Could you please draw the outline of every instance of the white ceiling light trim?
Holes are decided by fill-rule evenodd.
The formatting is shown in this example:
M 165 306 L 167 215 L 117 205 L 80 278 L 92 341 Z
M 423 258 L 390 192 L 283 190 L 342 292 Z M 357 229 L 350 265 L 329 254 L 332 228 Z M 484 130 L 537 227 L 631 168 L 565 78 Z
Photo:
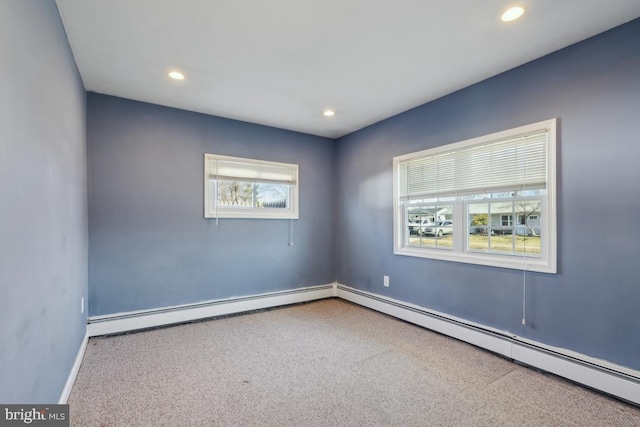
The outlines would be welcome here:
M 185 77 L 183 73 L 173 70 L 175 71 L 170 71 L 168 74 L 169 77 L 175 80 L 184 80 Z
M 502 21 L 506 22 L 510 22 L 519 19 L 524 13 L 524 8 L 520 6 L 516 6 L 510 8 L 503 13 L 501 17 Z

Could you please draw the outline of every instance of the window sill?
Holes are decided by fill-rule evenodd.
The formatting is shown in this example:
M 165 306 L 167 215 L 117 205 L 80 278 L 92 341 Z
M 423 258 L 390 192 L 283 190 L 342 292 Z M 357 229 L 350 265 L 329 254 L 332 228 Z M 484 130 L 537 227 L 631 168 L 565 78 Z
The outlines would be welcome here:
M 500 255 L 465 252 L 457 252 L 449 250 L 442 250 L 423 248 L 401 247 L 395 249 L 394 254 L 399 255 L 441 260 L 454 262 L 458 262 L 495 267 L 536 272 L 556 274 L 558 269 L 555 264 L 550 263 L 546 260 L 542 258 L 536 258 L 513 255 Z
M 290 211 L 284 212 L 268 212 L 263 211 L 259 212 L 253 211 L 245 211 L 225 212 L 220 210 L 217 212 L 205 212 L 204 217 L 210 219 L 221 218 L 254 219 L 299 219 L 298 214 Z

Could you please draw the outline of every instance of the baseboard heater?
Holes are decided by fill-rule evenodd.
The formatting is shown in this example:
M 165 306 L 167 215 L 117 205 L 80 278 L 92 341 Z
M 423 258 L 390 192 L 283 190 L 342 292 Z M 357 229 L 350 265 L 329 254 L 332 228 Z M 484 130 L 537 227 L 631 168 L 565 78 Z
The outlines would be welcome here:
M 327 298 L 335 296 L 335 284 L 322 285 L 234 298 L 214 300 L 198 303 L 119 313 L 101 316 L 93 316 L 88 318 L 87 332 L 89 337 L 114 334 L 137 330 L 169 325 L 226 315 L 233 314 Z
M 502 331 L 454 317 L 401 301 L 338 284 L 336 293 L 338 297 L 466 342 L 488 350 L 513 360 L 557 375 L 598 390 L 634 404 L 640 406 L 640 371 L 634 370 L 568 350 L 549 346 Z

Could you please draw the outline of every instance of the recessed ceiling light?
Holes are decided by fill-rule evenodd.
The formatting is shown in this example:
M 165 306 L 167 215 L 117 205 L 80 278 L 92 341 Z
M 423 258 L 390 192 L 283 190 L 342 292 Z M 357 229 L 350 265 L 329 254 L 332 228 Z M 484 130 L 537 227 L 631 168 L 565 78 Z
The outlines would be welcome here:
M 332 110 L 328 109 L 323 112 L 323 115 L 327 117 L 331 117 L 335 115 L 335 112 Z
M 524 11 L 524 8 L 520 6 L 516 6 L 509 9 L 503 13 L 501 17 L 502 21 L 507 22 L 513 21 L 519 18 L 523 15 Z
M 168 73 L 168 75 L 169 77 L 176 80 L 182 80 L 185 78 L 183 74 L 177 71 L 172 71 Z

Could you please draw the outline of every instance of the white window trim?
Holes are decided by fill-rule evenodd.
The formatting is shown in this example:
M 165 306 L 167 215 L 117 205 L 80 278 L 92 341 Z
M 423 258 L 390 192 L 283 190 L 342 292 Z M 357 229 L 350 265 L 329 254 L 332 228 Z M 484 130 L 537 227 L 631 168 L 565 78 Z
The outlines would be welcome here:
M 206 153 L 204 156 L 204 218 L 243 218 L 266 219 L 299 219 L 299 166 L 295 164 L 277 162 L 246 158 L 226 156 Z M 209 170 L 210 161 L 216 160 L 232 161 L 253 164 L 257 166 L 261 165 L 283 167 L 295 169 L 295 178 L 293 183 L 290 187 L 289 202 L 289 208 L 269 208 L 225 207 L 220 207 L 210 210 L 211 196 L 209 189 L 209 176 L 214 172 Z M 253 181 L 248 177 L 246 181 Z
M 473 264 L 546 273 L 557 273 L 557 237 L 556 166 L 556 118 L 536 123 L 434 148 L 399 156 L 393 157 L 393 198 L 394 254 L 401 255 Z M 464 224 L 466 222 L 464 213 L 460 206 L 454 210 L 454 235 L 459 237 L 454 240 L 453 250 L 434 249 L 421 247 L 411 247 L 405 244 L 405 233 L 404 220 L 405 212 L 401 212 L 399 197 L 399 164 L 406 160 L 422 156 L 433 155 L 524 134 L 532 133 L 544 129 L 548 130 L 547 151 L 547 192 L 546 201 L 541 208 L 541 229 L 546 236 L 542 244 L 540 257 L 530 257 L 523 255 L 511 255 L 471 252 L 465 250 L 468 238 Z M 455 202 L 462 205 L 461 201 Z

